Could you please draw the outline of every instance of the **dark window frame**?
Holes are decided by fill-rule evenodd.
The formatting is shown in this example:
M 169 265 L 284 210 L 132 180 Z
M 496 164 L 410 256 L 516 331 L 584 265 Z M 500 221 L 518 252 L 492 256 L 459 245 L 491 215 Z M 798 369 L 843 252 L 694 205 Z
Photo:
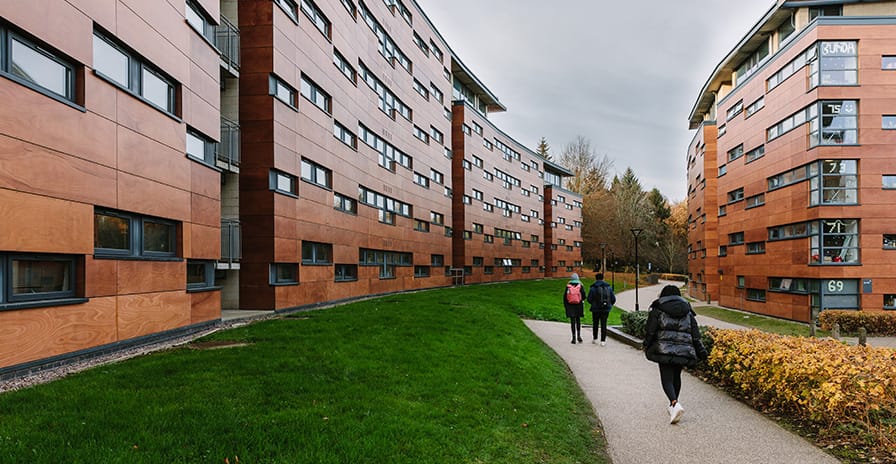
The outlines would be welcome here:
M 150 63 L 147 59 L 118 40 L 115 36 L 100 29 L 93 29 L 93 47 L 96 48 L 96 40 L 100 40 L 127 59 L 127 82 L 121 82 L 97 67 L 96 56 L 94 56 L 94 74 L 162 112 L 178 120 L 180 111 L 178 93 L 181 84 L 164 72 Z M 146 96 L 144 77 L 144 72 L 148 72 L 168 86 L 165 107 Z
M 334 265 L 334 278 L 335 282 L 352 282 L 358 280 L 358 264 L 350 264 L 340 263 Z
M 309 241 L 303 240 L 301 244 L 301 265 L 333 265 L 333 245 L 328 243 Z
M 272 286 L 280 286 L 299 285 L 299 267 L 298 263 L 271 263 L 269 270 L 269 284 Z M 285 277 L 282 277 L 277 271 L 286 269 L 292 269 L 292 274 Z
M 56 100 L 84 111 L 82 93 L 78 87 L 83 80 L 81 71 L 83 68 L 80 63 L 63 53 L 39 40 L 28 35 L 0 21 L 0 75 L 22 85 Z M 63 95 L 51 89 L 17 74 L 12 69 L 12 45 L 13 39 L 32 51 L 48 59 L 65 69 L 65 88 Z
M 269 189 L 274 192 L 296 198 L 298 198 L 298 177 L 294 175 L 275 169 L 271 169 L 269 172 Z M 280 188 L 278 180 L 280 176 L 290 179 L 291 186 L 290 190 L 284 190 Z
M 188 292 L 208 291 L 219 290 L 221 287 L 215 285 L 215 261 L 207 260 L 196 260 L 188 259 L 186 265 L 186 287 Z M 190 282 L 191 273 L 190 266 L 198 267 L 201 266 L 203 271 L 204 280 L 197 282 Z
M 86 298 L 76 298 L 79 290 L 79 278 L 82 274 L 78 272 L 80 262 L 77 256 L 73 255 L 42 253 L 0 253 L 0 310 L 27 307 L 53 306 L 62 304 L 87 301 Z M 13 267 L 13 261 L 65 262 L 68 275 L 68 289 L 57 291 L 49 291 L 14 294 Z
M 94 211 L 95 228 L 94 233 L 94 258 L 153 260 L 182 260 L 178 255 L 178 238 L 179 222 L 162 218 L 97 207 Z M 128 221 L 127 242 L 127 249 L 99 247 L 97 234 L 100 228 L 96 226 L 97 215 L 119 218 Z M 168 247 L 171 251 L 162 251 L 146 250 L 146 235 L 145 228 L 147 224 L 156 224 L 166 226 L 169 231 Z

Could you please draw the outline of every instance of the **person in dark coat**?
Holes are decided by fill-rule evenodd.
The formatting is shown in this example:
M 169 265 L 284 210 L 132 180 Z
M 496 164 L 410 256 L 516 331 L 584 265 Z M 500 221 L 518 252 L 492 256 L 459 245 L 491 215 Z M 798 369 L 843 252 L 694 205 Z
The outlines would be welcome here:
M 701 337 L 694 313 L 689 303 L 681 297 L 679 289 L 673 285 L 667 285 L 662 290 L 659 298 L 651 304 L 646 326 L 646 334 L 643 344 L 647 359 L 658 363 L 662 387 L 670 402 L 668 409 L 671 424 L 676 424 L 685 410 L 678 401 L 681 389 L 681 371 L 684 366 L 692 367 L 696 365 L 699 359 L 706 359 L 707 352 L 701 341 Z
M 584 302 L 586 299 L 586 295 L 584 286 L 581 282 L 577 273 L 573 273 L 569 282 L 564 289 L 563 303 L 565 308 L 566 316 L 570 318 L 572 335 L 572 339 L 571 343 L 582 342 L 581 333 L 581 319 L 584 315 Z M 573 292 L 579 292 L 573 299 L 574 302 L 577 296 L 578 303 L 571 303 L 569 294 Z
M 598 333 L 598 327 L 600 327 L 600 345 L 605 347 L 606 341 L 607 323 L 608 317 L 616 301 L 616 297 L 611 286 L 607 283 L 603 281 L 604 277 L 602 273 L 596 273 L 596 280 L 590 287 L 587 300 L 590 304 L 590 310 L 593 316 L 593 338 L 592 343 L 597 343 Z

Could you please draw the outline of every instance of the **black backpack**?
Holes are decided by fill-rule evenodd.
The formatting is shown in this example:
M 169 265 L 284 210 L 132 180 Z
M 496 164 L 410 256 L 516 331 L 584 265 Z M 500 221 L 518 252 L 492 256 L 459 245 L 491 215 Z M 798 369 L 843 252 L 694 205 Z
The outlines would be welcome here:
M 600 286 L 596 287 L 596 301 L 592 301 L 593 308 L 599 309 L 604 311 L 608 311 L 612 309 L 611 304 L 612 299 L 611 296 L 611 290 L 609 286 L 605 285 Z

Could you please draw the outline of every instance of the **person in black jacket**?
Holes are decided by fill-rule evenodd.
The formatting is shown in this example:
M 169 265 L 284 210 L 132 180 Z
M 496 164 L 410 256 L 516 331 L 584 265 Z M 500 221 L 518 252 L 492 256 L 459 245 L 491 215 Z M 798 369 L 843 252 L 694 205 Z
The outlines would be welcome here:
M 596 273 L 596 280 L 590 287 L 587 300 L 591 305 L 590 310 L 593 316 L 593 338 L 592 343 L 597 343 L 598 333 L 598 327 L 600 327 L 600 333 L 601 337 L 600 342 L 601 346 L 605 346 L 606 341 L 607 323 L 608 317 L 616 301 L 616 297 L 611 286 L 602 280 L 604 277 L 602 273 Z
M 671 424 L 679 422 L 684 410 L 678 400 L 681 389 L 681 371 L 684 366 L 692 367 L 696 365 L 699 359 L 706 359 L 707 352 L 702 343 L 699 329 L 691 306 L 680 294 L 679 289 L 673 285 L 667 285 L 662 290 L 659 298 L 651 304 L 646 326 L 646 334 L 643 344 L 647 359 L 659 363 L 660 376 L 663 389 L 670 402 L 668 409 Z
M 563 300 L 566 316 L 570 318 L 572 335 L 572 339 L 571 343 L 582 342 L 581 333 L 581 319 L 584 315 L 584 302 L 586 298 L 585 289 L 577 273 L 572 273 L 571 278 L 569 282 L 564 289 L 564 295 Z

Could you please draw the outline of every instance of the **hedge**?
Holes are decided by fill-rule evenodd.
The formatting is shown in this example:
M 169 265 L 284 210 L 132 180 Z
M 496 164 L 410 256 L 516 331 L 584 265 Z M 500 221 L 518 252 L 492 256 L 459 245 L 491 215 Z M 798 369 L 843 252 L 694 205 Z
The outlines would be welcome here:
M 848 334 L 856 334 L 860 327 L 864 327 L 868 335 L 889 336 L 896 336 L 896 312 L 866 311 L 836 310 L 824 310 L 819 315 L 818 319 L 820 327 L 824 330 L 828 331 L 832 330 L 835 323 L 839 325 L 842 332 Z

